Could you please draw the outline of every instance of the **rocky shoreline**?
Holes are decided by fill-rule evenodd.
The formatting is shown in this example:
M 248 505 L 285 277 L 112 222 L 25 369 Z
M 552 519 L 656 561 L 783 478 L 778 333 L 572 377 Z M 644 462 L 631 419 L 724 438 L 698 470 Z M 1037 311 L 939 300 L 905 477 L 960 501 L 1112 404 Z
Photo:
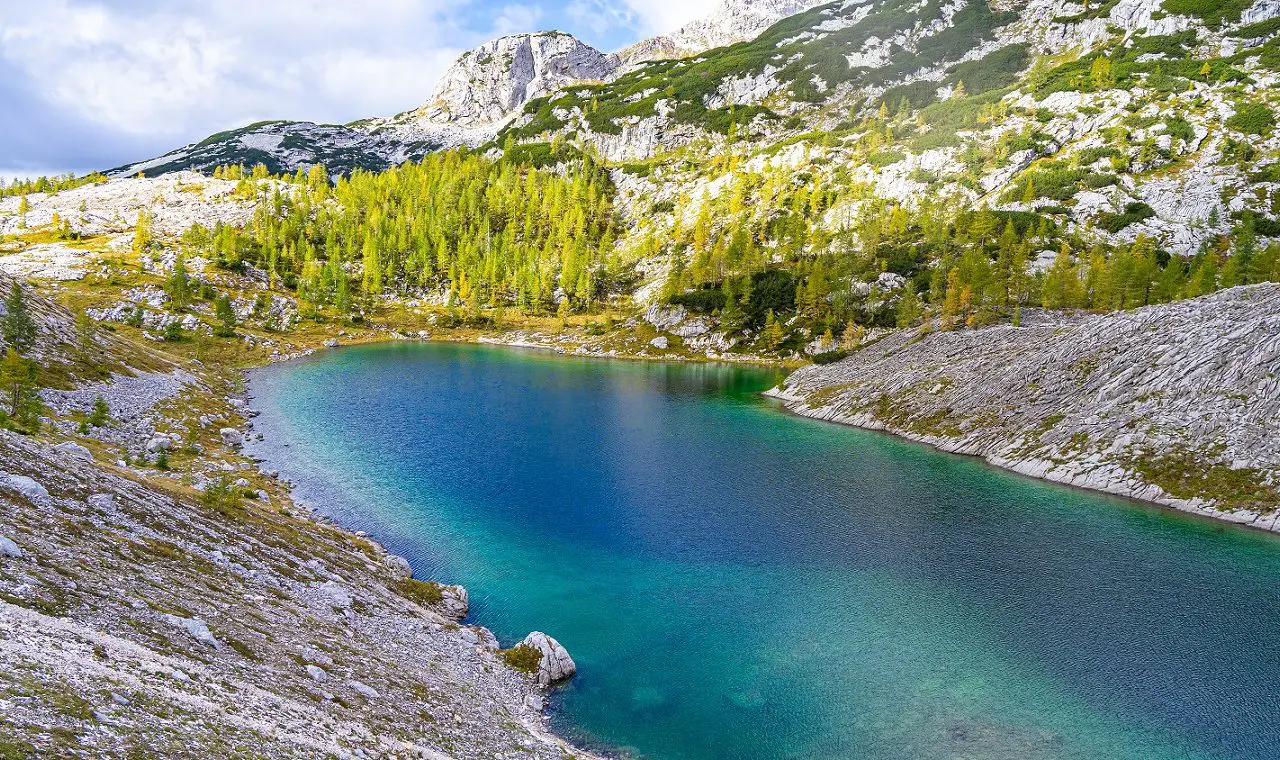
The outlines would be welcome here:
M 92 755 L 332 757 L 535 758 L 593 757 L 552 734 L 543 711 L 547 690 L 574 673 L 572 658 L 553 638 L 535 631 L 523 642 L 534 658 L 512 659 L 486 628 L 463 623 L 469 607 L 465 588 L 414 579 L 409 564 L 365 535 L 343 529 L 292 502 L 287 484 L 257 466 L 240 448 L 254 416 L 232 371 L 175 360 L 103 333 L 96 340 L 114 374 L 41 394 L 49 412 L 38 436 L 0 431 L 0 683 L 0 755 L 8 757 Z M 68 360 L 62 336 L 70 316 L 49 301 L 34 299 L 40 329 L 33 353 L 52 367 Z M 98 398 L 107 403 L 109 422 L 100 426 L 81 423 Z
M 1280 374 L 1280 285 L 1241 287 L 1195 300 L 1106 315 L 1029 315 L 1024 327 L 1001 326 L 951 332 L 899 332 L 862 348 L 836 364 L 804 367 L 767 394 L 802 416 L 896 434 L 953 453 L 977 456 L 994 465 L 1032 477 L 1141 500 L 1216 519 L 1280 532 Z

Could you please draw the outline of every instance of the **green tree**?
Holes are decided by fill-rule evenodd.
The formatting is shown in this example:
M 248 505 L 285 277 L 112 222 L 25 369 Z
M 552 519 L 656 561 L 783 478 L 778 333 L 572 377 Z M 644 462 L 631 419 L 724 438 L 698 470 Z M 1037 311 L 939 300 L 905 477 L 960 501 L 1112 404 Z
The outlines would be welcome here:
M 31 432 L 37 432 L 40 426 L 40 415 L 43 410 L 37 387 L 38 367 L 34 361 L 24 358 L 11 346 L 7 351 L 4 359 L 0 363 L 0 394 L 3 398 L 4 408 L 0 410 L 1 422 L 6 426 Z
M 170 300 L 171 307 L 178 312 L 184 310 L 190 305 L 192 297 L 191 279 L 185 264 L 185 258 L 182 254 L 178 254 L 175 261 L 173 270 L 166 282 L 165 290 Z
M 237 324 L 235 312 L 229 295 L 224 294 L 215 301 L 215 317 L 218 321 L 218 325 L 214 329 L 214 334 L 219 337 L 235 337 Z
M 920 319 L 922 311 L 921 303 L 914 287 L 909 282 L 898 302 L 896 310 L 896 323 L 899 328 L 906 328 L 912 326 Z
M 102 427 L 106 425 L 109 420 L 110 409 L 107 403 L 103 397 L 98 396 L 95 400 L 87 420 L 89 424 L 95 427 Z
M 34 344 L 37 329 L 26 302 L 24 290 L 16 279 L 11 285 L 9 296 L 5 302 L 6 312 L 0 325 L 5 343 L 19 352 L 24 352 Z

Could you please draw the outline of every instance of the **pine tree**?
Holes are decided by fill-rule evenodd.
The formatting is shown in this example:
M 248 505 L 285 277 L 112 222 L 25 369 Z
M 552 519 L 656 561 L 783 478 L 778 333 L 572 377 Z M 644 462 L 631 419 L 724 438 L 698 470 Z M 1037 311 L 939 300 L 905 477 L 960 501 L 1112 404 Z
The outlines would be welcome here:
M 906 328 L 915 324 L 921 316 L 921 303 L 914 287 L 909 283 L 898 301 L 896 312 L 896 323 L 899 328 Z
M 140 256 L 145 255 L 151 248 L 154 242 L 152 230 L 152 216 L 145 210 L 141 210 L 138 215 L 135 227 L 135 232 L 132 247 L 133 252 Z
M 18 352 L 24 352 L 34 344 L 37 328 L 29 311 L 22 286 L 15 279 L 11 286 L 9 297 L 5 301 L 6 313 L 1 324 L 5 344 Z
M 109 420 L 109 408 L 107 402 L 100 395 L 95 400 L 87 420 L 88 424 L 97 427 L 105 426 Z
M 214 335 L 221 337 L 235 337 L 237 324 L 236 315 L 229 295 L 224 294 L 215 301 L 215 317 L 218 321 L 218 325 L 214 329 Z
M 185 263 L 185 259 L 182 254 L 178 254 L 175 261 L 173 270 L 166 282 L 165 290 L 170 300 L 170 305 L 172 309 L 179 311 L 185 310 L 191 304 L 191 281 Z
M 37 432 L 40 426 L 40 415 L 43 410 L 36 382 L 38 374 L 38 368 L 35 362 L 21 357 L 14 348 L 10 347 L 0 365 L 0 395 L 3 399 L 4 408 L 0 412 L 0 422 L 7 426 L 23 430 L 30 433 Z
M 766 349 L 771 350 L 776 350 L 782 343 L 784 336 L 782 326 L 776 318 L 772 309 L 767 311 L 764 327 L 762 332 L 761 339 Z

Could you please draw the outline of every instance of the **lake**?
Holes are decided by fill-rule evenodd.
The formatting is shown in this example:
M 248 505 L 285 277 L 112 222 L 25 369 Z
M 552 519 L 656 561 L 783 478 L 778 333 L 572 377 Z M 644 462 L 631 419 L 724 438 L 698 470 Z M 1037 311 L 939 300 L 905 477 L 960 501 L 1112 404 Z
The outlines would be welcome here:
M 793 417 L 759 394 L 780 379 L 775 372 L 740 367 L 575 359 L 530 350 L 446 344 L 390 344 L 330 351 L 251 373 L 257 428 L 267 439 L 250 448 L 296 484 L 295 497 L 352 529 L 364 530 L 410 561 L 418 577 L 460 583 L 471 591 L 472 622 L 490 627 L 506 647 L 536 629 L 557 637 L 577 660 L 580 675 L 551 698 L 552 723 L 562 735 L 591 748 L 658 760 L 1142 758 L 1276 758 L 1280 748 L 1280 539 L 1268 534 L 1028 479 L 882 434 Z

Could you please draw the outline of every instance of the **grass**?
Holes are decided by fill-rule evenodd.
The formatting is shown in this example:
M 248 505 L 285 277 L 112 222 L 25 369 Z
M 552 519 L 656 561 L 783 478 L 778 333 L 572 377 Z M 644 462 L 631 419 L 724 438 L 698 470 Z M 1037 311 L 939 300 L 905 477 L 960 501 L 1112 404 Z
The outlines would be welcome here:
M 1184 499 L 1200 498 L 1214 501 L 1220 506 L 1231 509 L 1239 508 L 1265 512 L 1272 512 L 1280 501 L 1280 493 L 1275 486 L 1266 484 L 1264 472 L 1254 468 L 1234 468 L 1226 464 L 1206 462 L 1204 458 L 1182 448 L 1162 453 L 1132 458 L 1127 464 L 1147 481 L 1158 486 L 1175 498 Z

